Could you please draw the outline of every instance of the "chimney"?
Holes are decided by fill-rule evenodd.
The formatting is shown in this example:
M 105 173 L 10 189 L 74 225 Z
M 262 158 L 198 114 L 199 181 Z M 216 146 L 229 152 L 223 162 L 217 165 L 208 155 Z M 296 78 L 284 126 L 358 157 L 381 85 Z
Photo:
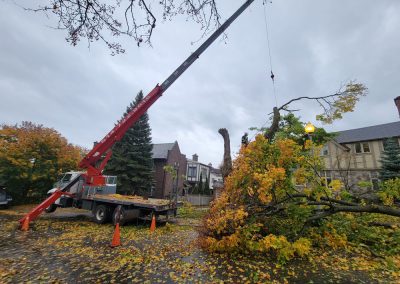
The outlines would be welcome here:
M 398 110 L 399 115 L 400 117 L 400 96 L 399 96 L 395 98 L 394 101 L 396 106 Z
M 208 165 L 211 169 L 212 167 L 212 163 L 209 163 Z
M 192 160 L 197 162 L 198 160 L 198 156 L 199 155 L 195 154 L 192 156 Z

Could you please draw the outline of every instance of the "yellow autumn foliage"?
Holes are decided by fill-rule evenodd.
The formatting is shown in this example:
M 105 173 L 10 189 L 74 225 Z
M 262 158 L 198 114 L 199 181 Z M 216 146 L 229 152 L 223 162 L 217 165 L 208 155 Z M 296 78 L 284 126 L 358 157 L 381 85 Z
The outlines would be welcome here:
M 289 139 L 280 139 L 271 144 L 262 135 L 258 135 L 253 142 L 241 148 L 238 156 L 234 162 L 232 173 L 226 178 L 224 190 L 218 199 L 213 202 L 208 214 L 203 223 L 203 236 L 200 243 L 208 250 L 218 252 L 256 250 L 261 252 L 276 253 L 279 260 L 284 262 L 295 256 L 303 256 L 308 254 L 312 243 L 304 239 L 300 239 L 291 243 L 282 235 L 269 234 L 264 236 L 258 232 L 268 229 L 260 222 L 255 222 L 256 218 L 253 213 L 272 202 L 276 198 L 284 198 L 289 190 L 294 190 L 292 174 L 296 172 L 297 178 L 307 181 L 309 177 L 309 171 L 302 147 Z
M 27 197 L 27 195 L 36 196 L 40 199 L 42 194 L 45 194 L 56 180 L 58 175 L 64 172 L 77 169 L 78 163 L 80 161 L 85 150 L 82 148 L 68 143 L 67 139 L 63 137 L 56 130 L 29 122 L 24 122 L 20 125 L 0 125 L 0 176 L 10 192 L 13 196 L 16 202 Z

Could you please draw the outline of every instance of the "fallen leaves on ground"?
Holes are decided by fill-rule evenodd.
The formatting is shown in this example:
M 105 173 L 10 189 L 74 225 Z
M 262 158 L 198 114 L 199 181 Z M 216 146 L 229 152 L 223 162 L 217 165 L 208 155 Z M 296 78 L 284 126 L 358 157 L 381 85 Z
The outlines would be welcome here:
M 114 229 L 111 224 L 99 225 L 91 222 L 90 218 L 81 215 L 81 211 L 76 211 L 76 218 L 71 218 L 72 209 L 64 210 L 69 218 L 62 218 L 63 209 L 56 214 L 41 217 L 32 223 L 28 232 L 19 232 L 17 220 L 21 217 L 20 211 L 0 210 L 0 283 L 11 283 L 29 282 L 36 283 L 69 283 L 73 282 L 92 283 L 272 283 L 345 283 L 353 282 L 368 283 L 400 282 L 400 256 L 389 259 L 375 258 L 361 248 L 356 252 L 349 251 L 320 253 L 314 250 L 307 258 L 299 259 L 280 265 L 272 257 L 234 254 L 229 255 L 205 253 L 196 244 L 198 234 L 195 227 L 201 222 L 199 218 L 180 218 L 166 225 L 159 224 L 153 235 L 149 231 L 149 223 L 140 222 L 121 227 L 121 238 L 122 246 L 111 249 L 110 244 Z

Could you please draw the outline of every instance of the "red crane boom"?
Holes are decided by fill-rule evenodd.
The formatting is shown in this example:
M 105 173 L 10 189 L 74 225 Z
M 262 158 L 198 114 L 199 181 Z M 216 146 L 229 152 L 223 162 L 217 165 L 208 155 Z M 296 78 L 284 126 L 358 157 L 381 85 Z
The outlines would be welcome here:
M 126 132 L 148 109 L 199 57 L 230 25 L 254 0 L 247 0 L 238 10 L 219 27 L 216 31 L 211 34 L 209 38 L 178 67 L 161 85 L 158 85 L 135 107 L 98 143 L 92 149 L 82 160 L 79 164 L 79 168 L 86 168 L 85 180 L 86 184 L 92 186 L 101 186 L 105 184 L 105 177 L 101 174 L 112 154 L 111 149 L 113 145 L 123 137 Z M 51 205 L 62 195 L 69 195 L 68 191 L 76 180 L 60 188 L 24 217 L 20 221 L 21 225 L 26 220 L 31 221 L 37 217 L 43 210 Z
M 162 86 L 157 85 L 145 98 L 122 119 L 99 143 L 95 145 L 91 151 L 86 155 L 80 163 L 79 166 L 87 169 L 87 181 L 89 184 L 98 185 L 104 184 L 104 179 L 101 174 L 108 161 L 111 156 L 111 149 L 113 145 L 123 137 L 126 132 L 148 109 L 187 69 L 196 61 L 199 57 L 230 25 L 254 0 L 248 0 L 228 19 L 194 52 L 160 85 Z M 103 158 L 104 158 L 100 164 L 96 163 Z

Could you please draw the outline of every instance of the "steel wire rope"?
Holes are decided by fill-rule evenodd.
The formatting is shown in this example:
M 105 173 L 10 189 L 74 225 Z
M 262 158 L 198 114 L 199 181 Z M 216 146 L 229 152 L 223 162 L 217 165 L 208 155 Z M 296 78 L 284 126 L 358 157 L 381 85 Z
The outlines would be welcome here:
M 278 107 L 278 102 L 276 94 L 275 81 L 275 76 L 273 72 L 272 61 L 271 50 L 270 45 L 269 32 L 266 7 L 268 0 L 263 0 L 263 6 L 264 18 L 266 34 L 266 44 L 268 51 L 268 55 L 270 67 L 271 76 L 273 91 L 275 102 L 275 106 Z M 266 126 L 270 119 L 268 119 L 261 127 L 258 131 L 257 130 L 249 140 L 250 141 L 258 134 L 264 130 L 262 129 Z

